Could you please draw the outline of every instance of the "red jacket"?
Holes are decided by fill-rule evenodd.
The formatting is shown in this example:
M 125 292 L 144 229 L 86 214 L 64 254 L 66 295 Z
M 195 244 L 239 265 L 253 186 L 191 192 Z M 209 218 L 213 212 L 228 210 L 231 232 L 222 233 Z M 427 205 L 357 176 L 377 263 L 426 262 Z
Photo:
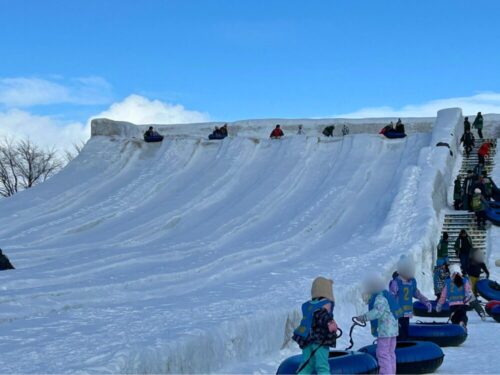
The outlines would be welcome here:
M 272 132 L 270 136 L 271 137 L 280 137 L 284 136 L 284 135 L 283 131 L 279 128 L 275 128 Z
M 482 145 L 478 151 L 478 155 L 483 156 L 489 155 L 490 151 L 490 145 L 491 144 L 487 143 L 482 144 Z

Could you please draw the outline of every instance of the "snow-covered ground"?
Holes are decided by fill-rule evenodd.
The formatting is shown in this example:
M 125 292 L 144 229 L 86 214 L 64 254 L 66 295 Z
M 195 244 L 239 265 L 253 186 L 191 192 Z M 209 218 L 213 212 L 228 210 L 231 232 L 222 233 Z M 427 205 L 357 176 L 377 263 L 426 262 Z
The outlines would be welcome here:
M 319 140 L 316 132 L 324 123 L 304 123 L 308 136 L 290 136 L 278 141 L 267 140 L 269 122 L 245 123 L 248 128 L 223 141 L 207 142 L 194 135 L 172 137 L 160 144 L 147 144 L 133 137 L 140 133 L 132 126 L 111 124 L 108 133 L 114 136 L 94 135 L 78 158 L 49 182 L 0 202 L 0 244 L 18 269 L 0 274 L 0 353 L 3 373 L 123 372 L 274 372 L 280 360 L 298 349 L 288 338 L 298 319 L 298 307 L 308 296 L 312 278 L 321 274 L 335 279 L 336 317 L 346 332 L 352 315 L 364 310 L 358 286 L 364 271 L 379 268 L 388 278 L 400 253 L 410 253 L 418 262 L 419 282 L 425 291 L 431 288 L 430 269 L 433 259 L 433 250 L 457 158 L 450 157 L 447 147 L 434 147 L 438 141 L 448 142 L 455 151 L 457 127 L 461 125 L 461 111 L 452 109 L 440 112 L 434 127 L 418 124 L 406 139 L 388 141 L 375 134 L 360 134 Z M 447 359 L 455 354 L 449 351 L 442 372 L 469 372 L 466 367 Z M 370 342 L 369 331 L 356 331 L 356 346 Z M 472 322 L 468 345 L 480 345 L 473 332 L 476 322 Z M 491 365 L 484 372 L 499 372 L 499 366 Z M 379 120 L 363 127 L 375 127 L 386 121 Z M 161 131 L 168 135 L 176 129 L 164 127 Z M 346 347 L 347 337 L 342 338 L 338 347 Z

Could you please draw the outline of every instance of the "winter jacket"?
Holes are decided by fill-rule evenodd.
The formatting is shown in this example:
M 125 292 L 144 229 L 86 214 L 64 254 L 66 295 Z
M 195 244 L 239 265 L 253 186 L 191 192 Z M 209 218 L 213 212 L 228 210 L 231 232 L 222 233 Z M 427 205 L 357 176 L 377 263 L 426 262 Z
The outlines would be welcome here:
M 448 257 L 448 246 L 449 244 L 447 240 L 441 239 L 437 247 L 437 257 L 439 258 L 443 258 Z
M 461 181 L 457 179 L 456 181 L 455 179 L 454 185 L 453 198 L 454 200 L 458 200 L 462 199 L 462 190 Z
M 413 298 L 417 299 L 424 304 L 426 304 L 430 301 L 422 294 L 416 285 L 416 280 L 413 278 L 409 280 L 404 279 L 398 275 L 392 279 L 389 285 L 389 290 L 399 301 L 400 305 L 404 312 L 404 317 L 413 317 Z M 400 292 L 399 287 L 400 282 L 404 288 L 407 287 L 413 290 L 412 295 L 405 296 L 399 295 Z M 401 303 L 404 298 L 405 304 Z
M 369 321 L 378 320 L 377 333 L 377 337 L 394 337 L 398 336 L 399 332 L 398 322 L 391 311 L 390 306 L 387 300 L 380 292 L 375 299 L 374 307 L 364 315 L 365 320 Z
M 443 266 L 435 266 L 433 272 L 434 291 L 436 296 L 440 295 L 445 285 L 445 280 L 450 277 L 450 274 L 447 266 L 445 265 L 441 265 Z
M 477 154 L 484 157 L 490 154 L 490 144 L 488 143 L 483 143 L 479 149 Z
M 448 301 L 450 306 L 464 305 L 474 298 L 472 293 L 472 289 L 468 278 L 465 277 L 463 278 L 464 284 L 460 289 L 455 285 L 451 279 L 447 279 L 444 286 L 439 299 L 438 300 L 438 304 L 442 306 L 448 299 Z
M 483 270 L 486 274 L 488 279 L 489 277 L 489 271 L 487 268 L 486 264 L 483 262 L 477 262 L 473 260 L 471 260 L 468 270 L 468 275 L 474 277 L 479 278 Z
M 470 255 L 473 245 L 472 246 L 472 241 L 469 235 L 468 235 L 464 238 L 460 236 L 456 239 L 454 246 L 454 249 L 458 257 L 462 255 Z
M 486 202 L 484 198 L 481 193 L 475 193 L 472 198 L 471 205 L 472 210 L 475 212 L 477 212 L 484 211 L 486 207 Z
M 279 128 L 275 128 L 271 133 L 270 137 L 273 138 L 281 137 L 284 136 L 284 135 L 283 131 Z
M 333 321 L 333 314 L 329 312 L 325 309 L 321 308 L 313 314 L 313 319 L 310 334 L 305 338 L 299 335 L 294 334 L 292 338 L 299 346 L 302 349 L 306 347 L 311 344 L 319 344 L 327 346 L 336 347 L 336 332 L 330 332 L 327 324 Z
M 464 133 L 461 138 L 460 141 L 460 142 L 464 144 L 464 146 L 474 146 L 475 141 L 474 138 L 473 134 L 469 132 L 470 133 Z
M 400 133 L 404 134 L 405 132 L 405 128 L 404 124 L 400 123 L 396 124 L 395 131 L 398 133 Z
M 467 177 L 464 179 L 463 188 L 463 192 L 467 195 L 473 195 L 474 193 L 474 178 L 472 177 Z
M 388 125 L 384 127 L 383 127 L 379 133 L 380 134 L 384 135 L 385 134 L 389 132 L 394 130 L 394 129 L 392 125 Z
M 333 135 L 333 134 L 335 127 L 333 126 L 329 126 L 325 127 L 322 133 L 324 135 L 328 137 L 334 136 Z
M 483 128 L 483 116 L 481 115 L 477 115 L 473 123 L 473 127 L 479 130 L 482 130 Z
M 493 184 L 492 180 L 488 177 L 483 177 L 481 180 L 481 184 L 483 185 L 484 189 L 484 193 L 487 198 L 491 197 L 493 193 Z
M 219 129 L 221 134 L 223 137 L 227 137 L 228 135 L 228 131 L 227 127 L 224 126 Z
M 6 255 L 2 254 L 0 254 L 0 271 L 6 270 L 15 269 L 14 267 L 9 260 Z
M 469 121 L 468 120 L 464 120 L 464 134 L 468 129 L 470 132 L 471 128 L 471 125 Z

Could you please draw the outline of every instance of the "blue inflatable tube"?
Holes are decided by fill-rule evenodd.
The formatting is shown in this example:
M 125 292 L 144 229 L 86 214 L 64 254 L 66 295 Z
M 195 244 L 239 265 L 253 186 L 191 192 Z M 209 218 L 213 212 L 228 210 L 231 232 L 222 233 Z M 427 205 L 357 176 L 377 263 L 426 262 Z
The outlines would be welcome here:
M 333 374 L 378 374 L 378 364 L 373 356 L 365 353 L 349 351 L 332 350 L 329 355 L 330 373 Z M 277 371 L 277 374 L 289 375 L 296 374 L 296 372 L 304 360 L 302 355 L 295 355 L 284 360 L 280 365 Z
M 155 136 L 144 137 L 145 142 L 149 143 L 160 142 L 165 138 L 161 135 L 153 135 Z
M 500 284 L 499 284 L 495 281 L 490 280 L 486 279 L 479 280 L 476 286 L 478 292 L 481 296 L 489 301 L 494 300 L 500 300 Z
M 423 323 L 410 324 L 409 329 L 409 339 L 406 341 L 424 341 L 431 342 L 441 347 L 460 346 L 467 338 L 467 332 L 461 325 L 436 322 L 429 323 L 421 322 Z
M 444 354 L 441 348 L 436 344 L 429 342 L 407 341 L 403 342 L 398 342 L 396 349 L 396 361 L 397 363 L 396 374 L 423 374 L 435 372 L 441 365 L 444 359 Z M 372 345 L 361 348 L 360 351 L 370 354 L 376 359 L 376 345 Z
M 496 321 L 500 323 L 500 305 L 497 305 L 490 310 L 489 315 Z
M 407 137 L 405 133 L 393 132 L 387 132 L 389 133 L 384 133 L 384 136 L 390 139 L 395 139 Z
M 500 226 L 500 203 L 496 202 L 491 202 L 487 204 L 487 207 L 485 211 L 486 217 L 486 218 L 494 224 L 498 226 Z

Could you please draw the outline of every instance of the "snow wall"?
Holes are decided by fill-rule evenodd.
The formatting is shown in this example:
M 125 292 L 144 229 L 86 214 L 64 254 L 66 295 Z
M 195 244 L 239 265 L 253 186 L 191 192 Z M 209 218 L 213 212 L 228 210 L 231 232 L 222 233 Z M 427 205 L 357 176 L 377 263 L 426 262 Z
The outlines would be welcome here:
M 439 110 L 432 126 L 427 119 L 403 119 L 408 133 L 431 131 L 430 144 L 421 149 L 417 164 L 407 168 L 398 193 L 395 197 L 385 225 L 380 234 L 380 240 L 398 250 L 398 243 L 405 243 L 409 236 L 415 240 L 410 248 L 401 248 L 388 259 L 384 259 L 382 269 L 388 281 L 400 254 L 407 253 L 413 257 L 417 266 L 417 276 L 421 289 L 432 293 L 432 280 L 431 273 L 435 247 L 440 235 L 442 211 L 447 205 L 447 190 L 453 179 L 453 172 L 457 160 L 460 128 L 463 122 L 462 111 L 457 108 Z M 115 355 L 110 367 L 120 372 L 131 373 L 201 373 L 219 371 L 231 363 L 269 355 L 282 349 L 293 349 L 297 347 L 291 340 L 291 336 L 300 319 L 299 304 L 297 308 L 257 312 L 253 317 L 244 317 L 236 322 L 228 322 L 208 334 L 201 331 L 189 338 L 132 352 L 126 351 Z M 377 133 L 390 119 L 332 121 L 328 120 L 267 120 L 230 123 L 230 135 L 257 137 L 267 137 L 270 130 L 275 123 L 280 123 L 285 133 L 296 134 L 297 124 L 303 124 L 306 134 L 319 135 L 325 125 L 347 123 L 352 133 Z M 340 291 L 336 285 L 336 320 L 350 321 L 350 317 L 363 312 L 366 307 L 361 298 L 360 282 L 342 286 Z M 126 123 L 117 123 L 104 119 L 97 119 L 92 122 L 92 136 L 109 135 L 140 138 L 147 126 L 136 127 Z M 162 134 L 180 136 L 204 136 L 222 122 L 190 125 L 153 125 Z M 435 146 L 440 142 L 448 144 L 451 148 Z M 310 279 L 303 281 L 305 290 L 309 287 Z M 340 132 L 342 126 L 336 126 L 336 133 Z M 418 203 L 415 211 L 414 200 Z
M 299 125 L 303 125 L 306 136 L 320 136 L 325 126 L 335 125 L 334 136 L 341 136 L 343 124 L 349 127 L 350 134 L 376 134 L 392 120 L 395 124 L 396 118 L 379 118 L 377 119 L 277 119 L 247 120 L 228 122 L 229 136 L 263 137 L 267 138 L 276 124 L 280 125 L 286 135 L 295 135 Z M 159 133 L 170 138 L 191 137 L 201 137 L 206 138 L 216 126 L 221 127 L 225 122 L 213 122 L 194 124 L 163 125 L 159 124 L 137 125 L 105 119 L 93 119 L 91 126 L 91 136 L 116 136 L 141 138 L 149 126 L 153 126 Z M 427 132 L 431 131 L 435 118 L 403 118 L 407 134 Z

